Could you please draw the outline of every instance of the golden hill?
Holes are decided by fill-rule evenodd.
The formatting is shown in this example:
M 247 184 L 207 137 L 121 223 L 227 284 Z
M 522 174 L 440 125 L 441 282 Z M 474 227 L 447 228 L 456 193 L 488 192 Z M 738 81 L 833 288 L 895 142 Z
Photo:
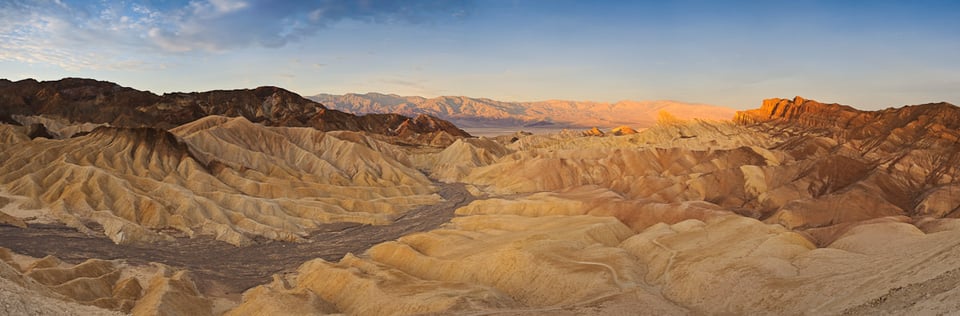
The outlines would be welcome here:
M 170 131 L 147 128 L 99 128 L 87 135 L 61 140 L 36 139 L 29 141 L 13 132 L 14 127 L 5 127 L 8 142 L 0 154 L 0 185 L 6 193 L 18 197 L 18 212 L 46 221 L 60 221 L 85 232 L 92 223 L 103 227 L 104 233 L 117 243 L 170 239 L 169 228 L 187 236 L 209 235 L 236 245 L 248 244 L 253 236 L 296 242 L 317 225 L 332 222 L 384 224 L 413 207 L 438 201 L 435 189 L 426 177 L 396 160 L 391 154 L 377 151 L 392 146 L 370 139 L 347 134 L 345 138 L 308 128 L 265 127 L 242 118 L 208 117 Z M 372 148 L 362 142 L 380 147 Z

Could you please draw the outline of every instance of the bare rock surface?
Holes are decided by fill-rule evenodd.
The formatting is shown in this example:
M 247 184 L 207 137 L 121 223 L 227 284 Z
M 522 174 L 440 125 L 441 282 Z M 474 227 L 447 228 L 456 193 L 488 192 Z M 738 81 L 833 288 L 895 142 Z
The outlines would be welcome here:
M 662 120 L 660 124 L 632 134 L 589 138 L 572 132 L 547 135 L 516 134 L 500 138 L 434 138 L 414 145 L 407 130 L 446 128 L 428 117 L 413 119 L 389 136 L 360 130 L 322 131 L 314 127 L 277 126 L 242 115 L 205 117 L 170 129 L 105 126 L 71 138 L 31 136 L 28 126 L 0 124 L 0 213 L 0 245 L 9 249 L 0 266 L 0 293 L 27 302 L 55 302 L 147 314 L 322 314 L 381 315 L 493 313 L 513 315 L 550 314 L 955 314 L 960 263 L 959 108 L 948 104 L 927 104 L 872 112 L 799 98 L 765 100 L 760 109 L 738 113 L 732 121 Z M 220 95 L 181 95 L 184 100 L 206 98 L 223 107 Z M 261 109 L 253 116 L 284 113 Z
M 220 90 L 215 91 L 158 95 L 109 82 L 78 78 L 66 78 L 58 81 L 39 81 L 28 79 L 0 85 L 0 122 L 23 124 L 27 122 L 44 124 L 49 129 L 56 129 L 61 136 L 65 135 L 62 122 L 72 122 L 96 124 L 107 124 L 120 127 L 154 127 L 168 129 L 211 115 L 243 117 L 251 121 L 273 126 L 312 127 L 323 131 L 340 130 L 363 131 L 379 134 L 396 135 L 401 134 L 412 140 L 446 134 L 452 139 L 470 135 L 447 122 L 428 116 L 411 118 L 396 114 L 375 114 L 359 116 L 331 109 L 279 87 L 261 87 L 254 89 Z
M 289 241 L 301 240 L 323 223 L 344 222 L 378 225 L 387 224 L 411 208 L 437 202 L 436 187 L 423 175 L 385 153 L 364 144 L 308 128 L 264 127 L 241 118 L 209 117 L 170 131 L 151 128 L 127 128 L 101 127 L 84 136 L 61 140 L 40 139 L 22 142 L 1 152 L 0 191 L 24 198 L 11 207 L 17 212 L 36 212 L 36 220 L 61 222 L 81 231 L 91 233 L 89 225 L 99 225 L 115 243 L 154 242 L 182 235 L 189 236 L 208 235 L 235 245 L 248 245 L 256 237 Z M 386 143 L 372 146 L 390 147 Z

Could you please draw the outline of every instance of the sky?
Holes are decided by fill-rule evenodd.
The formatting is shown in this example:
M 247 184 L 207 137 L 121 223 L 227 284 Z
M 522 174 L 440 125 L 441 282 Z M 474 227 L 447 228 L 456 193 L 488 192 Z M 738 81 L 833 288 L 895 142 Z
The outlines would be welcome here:
M 377 92 L 419 96 L 461 95 L 507 101 L 534 101 L 552 99 L 612 102 L 623 100 L 670 100 L 726 106 L 740 109 L 755 108 L 766 98 L 797 96 L 873 109 L 944 101 L 960 105 L 960 1 L 805 1 L 566 1 L 562 0 L 386 1 L 136 0 L 124 1 L 0 0 L 0 78 L 50 80 L 71 77 L 94 78 L 156 93 L 279 86 L 303 95 Z

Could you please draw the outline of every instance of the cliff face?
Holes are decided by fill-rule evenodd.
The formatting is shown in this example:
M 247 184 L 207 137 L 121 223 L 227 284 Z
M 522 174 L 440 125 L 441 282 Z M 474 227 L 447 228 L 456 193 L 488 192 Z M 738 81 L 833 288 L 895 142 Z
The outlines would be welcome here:
M 278 87 L 261 87 L 254 89 L 222 90 L 191 93 L 172 93 L 159 96 L 149 92 L 120 86 L 114 83 L 89 79 L 68 78 L 57 81 L 40 82 L 30 79 L 14 82 L 6 81 L 0 82 L 0 122 L 15 122 L 14 115 L 28 116 L 37 115 L 52 116 L 76 122 L 105 123 L 122 127 L 154 127 L 168 129 L 211 115 L 240 117 L 269 126 L 312 127 L 323 131 L 338 130 L 363 131 L 393 136 L 405 123 L 420 126 L 414 130 L 418 133 L 444 132 L 454 137 L 464 137 L 470 135 L 447 122 L 440 124 L 414 124 L 415 119 L 396 114 L 383 114 L 358 116 L 327 108 L 321 104 L 304 98 L 294 93 Z M 443 120 L 428 118 L 439 122 Z
M 885 209 L 888 215 L 908 215 L 913 216 L 934 214 L 956 216 L 960 206 L 944 201 L 943 192 L 954 192 L 960 171 L 960 108 L 948 103 L 934 103 L 893 108 L 876 111 L 864 111 L 837 104 L 825 104 L 798 97 L 792 100 L 778 99 L 765 100 L 760 109 L 738 112 L 735 121 L 744 127 L 783 139 L 774 149 L 787 151 L 798 161 L 816 161 L 815 166 L 802 172 L 822 177 L 807 187 L 817 200 L 799 201 L 783 207 L 767 220 L 772 222 L 789 223 L 799 218 L 814 218 L 816 213 L 824 214 L 839 199 L 848 203 L 845 210 L 835 211 L 839 216 L 858 213 L 853 208 L 866 205 L 865 212 L 880 212 Z
M 848 106 L 836 104 L 827 104 L 805 99 L 799 96 L 792 99 L 766 99 L 759 109 L 737 112 L 734 120 L 737 124 L 746 125 L 765 123 L 777 126 L 803 129 L 849 141 L 857 141 L 871 147 L 882 145 L 892 150 L 902 146 L 920 146 L 925 147 L 938 143 L 945 145 L 956 143 L 960 135 L 957 131 L 960 126 L 960 108 L 946 102 L 907 106 L 876 111 L 862 111 Z
M 851 107 L 837 104 L 826 104 L 796 96 L 793 100 L 774 98 L 764 100 L 760 108 L 746 111 L 737 111 L 734 121 L 740 124 L 749 124 L 770 121 L 784 120 L 810 127 L 841 127 L 849 122 L 849 120 L 862 112 Z

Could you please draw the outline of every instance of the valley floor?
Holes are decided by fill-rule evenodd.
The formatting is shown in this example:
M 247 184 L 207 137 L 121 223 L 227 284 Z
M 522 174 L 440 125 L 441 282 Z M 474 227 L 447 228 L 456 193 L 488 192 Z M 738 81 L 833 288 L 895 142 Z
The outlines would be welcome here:
M 251 246 L 239 247 L 207 237 L 191 238 L 179 238 L 147 244 L 135 244 L 117 245 L 103 236 L 83 234 L 72 228 L 56 224 L 40 224 L 22 228 L 0 225 L 0 245 L 20 254 L 36 257 L 54 256 L 68 263 L 79 264 L 90 258 L 109 260 L 121 259 L 132 265 L 146 265 L 155 262 L 190 271 L 195 274 L 198 289 L 208 296 L 229 298 L 237 301 L 244 290 L 270 281 L 273 274 L 289 273 L 308 260 L 319 258 L 332 261 L 338 260 L 348 253 L 360 254 L 374 245 L 412 233 L 432 230 L 454 218 L 454 210 L 473 201 L 474 197 L 459 183 L 448 184 L 438 183 L 439 193 L 445 200 L 441 203 L 418 207 L 390 224 L 377 226 L 352 223 L 336 223 L 326 224 L 313 231 L 307 241 L 298 243 L 280 242 L 263 239 Z

